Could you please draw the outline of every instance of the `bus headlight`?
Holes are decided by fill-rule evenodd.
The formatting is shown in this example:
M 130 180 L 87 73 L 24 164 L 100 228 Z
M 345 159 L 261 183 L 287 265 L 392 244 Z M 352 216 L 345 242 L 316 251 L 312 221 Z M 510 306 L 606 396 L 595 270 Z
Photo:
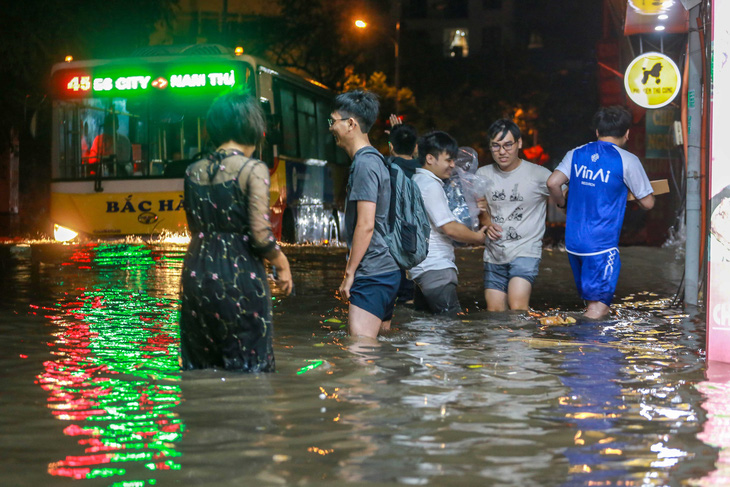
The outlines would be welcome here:
M 78 233 L 70 229 L 64 227 L 54 223 L 54 240 L 61 242 L 66 242 L 71 240 L 77 237 Z

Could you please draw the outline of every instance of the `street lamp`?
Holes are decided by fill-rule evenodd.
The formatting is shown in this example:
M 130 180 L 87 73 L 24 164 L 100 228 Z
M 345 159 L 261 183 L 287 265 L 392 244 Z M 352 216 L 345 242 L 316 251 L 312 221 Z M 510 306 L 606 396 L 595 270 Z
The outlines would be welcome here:
M 396 23 L 396 28 L 395 37 L 387 36 L 390 41 L 394 43 L 394 55 L 395 67 L 394 69 L 395 73 L 394 77 L 395 93 L 395 108 L 396 114 L 399 113 L 399 100 L 400 78 L 400 66 L 399 49 L 400 27 L 400 23 L 399 19 Z M 369 26 L 365 20 L 357 19 L 354 24 L 358 29 L 365 29 Z

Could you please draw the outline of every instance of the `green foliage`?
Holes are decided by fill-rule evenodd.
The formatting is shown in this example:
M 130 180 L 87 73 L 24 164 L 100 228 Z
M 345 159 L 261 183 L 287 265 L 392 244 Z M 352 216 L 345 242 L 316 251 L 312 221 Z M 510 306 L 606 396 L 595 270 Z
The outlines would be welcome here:
M 313 78 L 334 89 L 341 84 L 346 67 L 362 61 L 363 50 L 355 34 L 353 22 L 357 12 L 353 3 L 347 0 L 279 0 L 280 15 L 275 17 L 252 17 L 243 19 L 236 31 L 237 41 L 243 45 L 247 53 L 264 57 L 278 65 Z
M 371 143 L 382 151 L 387 150 L 387 135 L 385 131 L 389 129 L 385 123 L 391 113 L 396 113 L 396 89 L 394 85 L 389 85 L 385 73 L 378 71 L 372 73 L 367 79 L 362 75 L 354 74 L 351 68 L 345 70 L 346 78 L 342 85 L 342 92 L 360 89 L 374 92 L 380 99 L 380 117 L 374 128 L 370 133 Z M 407 122 L 419 126 L 410 119 L 416 120 L 420 118 L 420 113 L 413 93 L 410 88 L 402 87 L 398 91 L 398 104 L 400 109 L 397 114 L 404 116 Z

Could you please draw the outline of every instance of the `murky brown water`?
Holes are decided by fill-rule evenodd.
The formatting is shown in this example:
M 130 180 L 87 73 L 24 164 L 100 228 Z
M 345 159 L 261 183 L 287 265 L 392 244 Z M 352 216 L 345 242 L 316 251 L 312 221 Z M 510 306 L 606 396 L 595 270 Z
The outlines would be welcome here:
M 277 485 L 589 486 L 726 485 L 728 454 L 718 448 L 728 443 L 727 413 L 730 391 L 721 370 L 708 378 L 704 358 L 704 322 L 670 306 L 683 270 L 672 249 L 624 248 L 616 319 L 602 323 L 582 323 L 567 327 L 543 326 L 525 313 L 490 314 L 483 311 L 480 251 L 459 249 L 462 305 L 470 311 L 463 320 L 436 319 L 399 308 L 395 314 L 395 332 L 374 346 L 360 346 L 342 333 L 347 310 L 334 296 L 344 268 L 344 249 L 289 247 L 297 295 L 275 303 L 277 374 L 243 375 L 213 371 L 177 372 L 178 281 L 184 246 L 132 243 L 98 243 L 73 246 L 46 244 L 0 246 L 0 333 L 0 473 L 2 485 L 24 486 Z M 565 252 L 545 252 L 533 299 L 536 312 L 580 310 Z

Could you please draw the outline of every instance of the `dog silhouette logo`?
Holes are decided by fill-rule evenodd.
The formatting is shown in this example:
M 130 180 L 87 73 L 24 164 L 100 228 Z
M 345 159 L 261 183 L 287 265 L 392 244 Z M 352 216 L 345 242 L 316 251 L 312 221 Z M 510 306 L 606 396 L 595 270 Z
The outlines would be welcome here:
M 647 84 L 650 76 L 656 78 L 656 84 L 660 84 L 661 80 L 659 77 L 662 69 L 662 65 L 660 62 L 656 62 L 651 69 L 652 70 L 647 70 L 642 68 L 643 71 L 642 84 Z

